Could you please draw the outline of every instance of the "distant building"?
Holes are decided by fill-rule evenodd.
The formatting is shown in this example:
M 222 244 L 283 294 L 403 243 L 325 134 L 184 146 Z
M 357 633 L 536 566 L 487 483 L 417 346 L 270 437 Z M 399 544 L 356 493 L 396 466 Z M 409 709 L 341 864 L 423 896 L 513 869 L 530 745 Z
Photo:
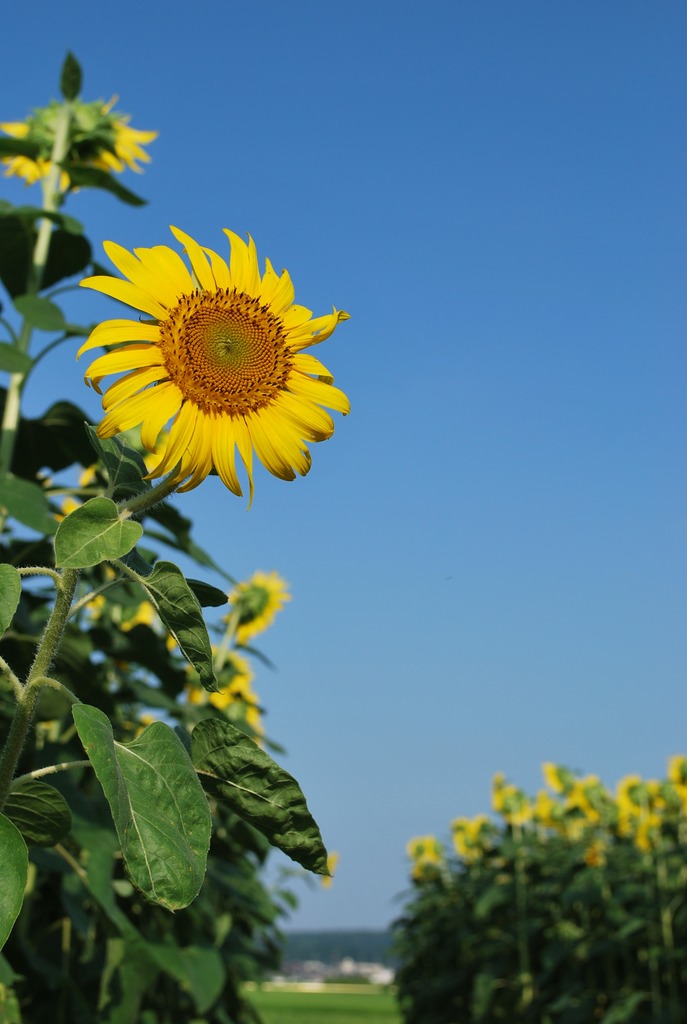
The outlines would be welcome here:
M 329 964 L 316 960 L 298 960 L 286 961 L 278 975 L 273 976 L 272 981 L 276 983 L 280 981 L 287 982 L 322 983 L 339 979 L 347 982 L 358 978 L 364 983 L 383 985 L 393 984 L 394 974 L 392 969 L 380 963 L 360 962 L 346 956 L 336 964 Z

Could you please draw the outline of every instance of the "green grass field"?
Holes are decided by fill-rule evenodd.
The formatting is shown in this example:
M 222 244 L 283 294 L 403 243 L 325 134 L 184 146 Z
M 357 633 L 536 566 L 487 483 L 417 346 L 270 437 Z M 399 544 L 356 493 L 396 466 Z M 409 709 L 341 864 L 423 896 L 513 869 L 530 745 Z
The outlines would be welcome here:
M 400 1024 L 401 1019 L 393 995 L 383 992 L 311 992 L 276 990 L 256 990 L 249 994 L 250 1000 L 260 1013 L 265 1024 Z

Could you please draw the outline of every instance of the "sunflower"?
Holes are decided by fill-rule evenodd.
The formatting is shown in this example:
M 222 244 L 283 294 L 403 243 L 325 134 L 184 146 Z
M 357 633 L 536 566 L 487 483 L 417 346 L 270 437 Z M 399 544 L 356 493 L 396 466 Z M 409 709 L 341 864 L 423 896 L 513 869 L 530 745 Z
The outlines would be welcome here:
M 104 246 L 110 260 L 129 280 L 106 276 L 91 277 L 80 283 L 146 312 L 154 320 L 109 320 L 96 327 L 78 354 L 100 346 L 114 347 L 89 365 L 84 379 L 98 391 L 104 375 L 125 372 L 103 395 L 105 415 L 96 432 L 104 439 L 140 424 L 142 446 L 159 457 L 148 473 L 151 479 L 169 473 L 182 491 L 196 487 L 214 469 L 232 493 L 243 494 L 237 473 L 236 450 L 248 476 L 251 502 L 253 494 L 253 450 L 270 473 L 287 481 L 309 472 L 311 461 L 307 443 L 329 439 L 335 426 L 325 407 L 348 414 L 349 399 L 335 387 L 329 371 L 315 357 L 302 350 L 329 337 L 348 313 L 334 309 L 331 314 L 313 318 L 311 311 L 294 303 L 294 287 L 286 270 L 279 277 L 268 260 L 261 277 L 255 244 L 225 229 L 231 248 L 230 264 L 173 226 L 172 233 L 185 248 L 193 273 L 175 251 L 165 246 L 129 251 L 109 241 Z
M 234 607 L 234 613 L 230 613 L 225 619 L 229 620 L 237 614 L 236 640 L 238 644 L 244 645 L 253 637 L 267 629 L 272 623 L 276 615 L 291 598 L 287 584 L 276 572 L 266 573 L 258 570 L 248 581 L 239 583 L 229 595 L 229 603 Z
M 150 162 L 150 156 L 142 147 L 155 139 L 159 133 L 155 131 L 142 131 L 129 126 L 130 117 L 113 110 L 116 96 L 107 103 L 100 101 L 85 103 L 77 99 L 72 106 L 69 142 L 67 157 L 69 162 L 120 173 L 128 168 L 137 172 L 143 171 L 138 162 Z M 20 176 L 30 185 L 48 175 L 52 165 L 49 158 L 52 151 L 62 104 L 53 101 L 48 107 L 36 109 L 25 121 L 0 123 L 0 130 L 14 138 L 36 143 L 40 148 L 40 154 L 34 159 L 21 155 L 4 157 L 1 162 L 6 165 L 5 176 Z M 60 187 L 63 192 L 69 187 L 69 175 L 64 169 L 60 175 Z

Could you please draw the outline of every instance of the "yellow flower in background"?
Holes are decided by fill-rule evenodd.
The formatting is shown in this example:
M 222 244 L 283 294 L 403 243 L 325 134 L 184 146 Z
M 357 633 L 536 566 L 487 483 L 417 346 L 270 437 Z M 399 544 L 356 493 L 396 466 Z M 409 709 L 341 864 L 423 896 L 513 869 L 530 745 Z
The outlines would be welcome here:
M 505 776 L 501 771 L 494 774 L 492 782 L 492 806 L 495 811 L 500 813 L 503 808 L 503 793 L 505 785 Z
M 210 704 L 218 710 L 228 712 L 237 711 L 246 723 L 257 733 L 262 733 L 262 712 L 259 702 L 259 698 L 252 687 L 254 675 L 247 660 L 236 651 L 231 651 L 226 655 L 219 681 L 223 688 L 218 692 L 208 692 L 195 682 L 188 684 L 185 691 L 187 700 L 194 705 Z
M 659 815 L 653 812 L 651 812 L 642 816 L 637 825 L 634 840 L 636 846 L 640 849 L 646 852 L 650 851 L 660 840 L 661 824 L 661 819 Z
M 102 101 L 87 103 L 77 100 L 73 103 L 67 159 L 73 163 L 119 173 L 128 168 L 139 173 L 142 169 L 138 161 L 147 163 L 151 158 L 142 147 L 157 138 L 157 131 L 142 131 L 129 126 L 130 117 L 113 110 L 117 98 L 113 97 L 107 104 Z M 5 176 L 20 176 L 30 185 L 47 176 L 51 167 L 50 155 L 53 148 L 58 119 L 61 115 L 62 104 L 54 102 L 46 107 L 36 109 L 25 121 L 0 123 L 0 129 L 12 137 L 36 143 L 40 148 L 40 155 L 33 159 L 22 155 L 4 157 L 1 162 L 6 165 Z M 69 185 L 69 174 L 62 170 L 60 177 L 60 187 L 63 192 Z
M 583 855 L 584 862 L 591 867 L 604 867 L 606 860 L 606 844 L 602 838 L 594 838 L 586 848 Z
M 643 806 L 641 786 L 642 788 L 642 780 L 639 775 L 633 774 L 625 777 L 618 782 L 616 790 L 616 796 L 618 807 L 624 810 L 637 809 Z
M 267 629 L 272 623 L 276 615 L 291 598 L 286 581 L 276 572 L 267 573 L 257 570 L 249 580 L 238 584 L 229 596 L 229 601 L 238 617 L 238 621 L 235 635 L 237 643 L 245 646 L 251 638 Z M 225 617 L 227 621 L 232 618 L 231 614 Z
M 676 786 L 683 786 L 687 785 L 687 756 L 683 755 L 675 755 L 669 759 L 667 778 Z
M 143 713 L 139 716 L 139 720 L 134 732 L 134 738 L 136 738 L 143 732 L 145 728 L 159 720 L 154 714 L 148 713 Z
M 411 874 L 415 881 L 432 875 L 444 864 L 443 844 L 433 835 L 414 837 L 408 843 L 406 849 L 408 855 L 412 862 L 411 869 Z
M 138 606 L 121 624 L 121 630 L 125 632 L 132 630 L 136 625 L 146 625 L 152 628 L 159 627 L 161 623 L 156 610 L 150 601 L 144 600 Z
M 562 793 L 564 788 L 563 783 L 560 778 L 558 766 L 550 762 L 546 762 L 542 764 L 542 773 L 546 784 L 554 793 Z
M 504 773 L 499 772 L 494 775 L 492 785 L 492 806 L 495 811 L 501 814 L 506 821 L 512 825 L 520 826 L 532 820 L 534 809 L 530 804 L 526 794 L 513 784 L 506 783 Z
M 571 770 L 562 765 L 557 765 L 551 762 L 546 762 L 542 764 L 542 772 L 545 783 L 555 794 L 568 793 L 575 783 L 575 775 Z
M 472 819 L 461 817 L 454 819 L 451 826 L 452 830 L 454 846 L 457 854 L 469 862 L 475 861 L 483 854 L 485 847 L 485 841 L 491 828 L 491 823 L 487 815 L 481 814 Z
M 114 346 L 90 365 L 84 378 L 99 391 L 102 377 L 112 374 L 126 374 L 108 388 L 102 402 L 106 414 L 97 431 L 103 439 L 140 424 L 143 448 L 159 456 L 149 475 L 154 478 L 173 471 L 180 491 L 197 487 L 214 468 L 226 486 L 237 495 L 243 494 L 237 474 L 236 449 L 248 476 L 251 501 L 253 493 L 253 450 L 270 473 L 287 481 L 310 471 L 311 459 L 307 443 L 330 438 L 335 426 L 325 407 L 347 414 L 350 406 L 344 393 L 332 386 L 333 379 L 324 365 L 303 350 L 328 338 L 348 314 L 338 311 L 313 319 L 311 311 L 294 303 L 294 288 L 287 270 L 279 277 L 268 260 L 261 277 L 255 245 L 226 230 L 232 248 L 229 266 L 218 254 L 201 246 L 177 227 L 170 230 L 185 248 L 193 273 L 175 251 L 165 246 L 129 251 L 114 243 L 104 243 L 107 255 L 128 280 L 101 275 L 80 282 L 146 313 L 153 320 L 109 320 L 96 327 L 78 354 L 102 346 Z M 161 437 L 164 426 L 172 420 L 168 435 Z
M 327 868 L 330 874 L 321 877 L 321 886 L 326 889 L 330 888 L 333 882 L 335 873 L 339 860 L 339 856 L 338 852 L 331 852 L 327 858 Z
M 537 792 L 533 806 L 533 818 L 538 824 L 548 828 L 560 828 L 562 823 L 563 812 L 560 804 L 550 794 L 547 790 L 542 789 Z
M 605 793 L 598 777 L 591 775 L 584 778 L 576 779 L 567 793 L 564 805 L 566 812 L 573 811 L 579 811 L 588 824 L 596 824 L 600 822 Z
M 141 174 L 143 169 L 138 162 L 150 163 L 151 157 L 142 147 L 157 139 L 158 131 L 144 131 L 130 127 L 130 116 L 116 113 L 110 114 L 118 97 L 114 97 L 107 104 L 102 105 L 102 113 L 105 119 L 110 119 L 110 129 L 113 135 L 112 144 L 115 152 L 102 148 L 93 159 L 94 166 L 121 174 L 127 168 Z

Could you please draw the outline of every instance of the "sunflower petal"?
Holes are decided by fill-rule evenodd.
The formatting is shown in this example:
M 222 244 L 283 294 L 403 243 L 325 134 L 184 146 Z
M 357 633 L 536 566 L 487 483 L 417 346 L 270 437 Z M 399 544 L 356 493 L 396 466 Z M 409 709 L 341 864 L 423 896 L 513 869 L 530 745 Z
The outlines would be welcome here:
M 290 375 L 288 383 L 289 388 L 295 395 L 308 398 L 317 403 L 347 415 L 350 411 L 350 403 L 346 395 L 339 389 L 322 381 L 316 380 L 304 375 L 295 372 Z
M 281 276 L 277 276 L 270 262 L 266 259 L 266 271 L 263 277 L 259 297 L 269 304 L 272 312 L 276 315 L 281 315 L 290 307 L 294 300 L 295 292 L 290 276 L 287 271 L 283 270 Z
M 157 320 L 163 320 L 167 318 L 168 312 L 164 305 L 152 296 L 132 283 L 114 277 L 104 276 L 92 276 L 79 282 L 80 286 L 87 287 L 105 294 L 126 304 L 133 308 L 141 310 L 148 313 Z
M 186 451 L 190 445 L 195 427 L 196 419 L 199 413 L 197 408 L 193 403 L 185 401 L 170 428 L 168 441 L 162 458 L 149 473 L 149 476 L 160 476 L 172 471 L 177 465 L 182 463 Z
M 110 260 L 129 281 L 151 296 L 155 296 L 167 308 L 173 308 L 177 303 L 177 294 L 166 274 L 160 274 L 155 261 L 146 259 L 146 249 L 138 250 L 141 254 L 140 258 L 133 254 L 117 243 L 106 241 L 103 246 Z
M 239 235 L 228 229 L 223 229 L 231 243 L 230 272 L 232 281 L 237 290 L 249 295 L 256 297 L 260 295 L 260 276 L 256 249 L 253 240 L 249 235 L 248 245 Z
M 132 344 L 108 352 L 94 360 L 85 372 L 85 377 L 102 379 L 102 377 L 110 374 L 133 370 L 149 366 L 164 366 L 162 353 L 156 346 Z
M 212 418 L 198 411 L 191 441 L 183 458 L 179 477 L 189 477 L 178 489 L 181 493 L 190 490 L 197 486 L 205 479 L 212 469 L 212 441 L 213 425 Z
M 214 292 L 216 288 L 211 269 L 200 245 L 187 234 L 174 226 L 169 227 L 176 238 L 185 246 L 192 268 L 201 288 L 206 291 Z
M 218 289 L 224 288 L 229 289 L 234 287 L 227 264 L 217 253 L 207 247 L 203 247 L 203 252 L 209 257 L 215 282 Z
M 161 375 L 159 366 L 155 366 L 144 369 L 135 369 L 111 385 L 104 394 L 102 403 L 105 412 L 120 402 L 138 392 L 143 390 L 153 383 L 159 383 Z
M 90 349 L 132 342 L 156 342 L 159 338 L 159 329 L 157 325 L 146 324 L 136 321 L 120 319 L 104 321 L 95 327 L 86 341 L 77 352 L 77 358 Z
M 243 495 L 236 471 L 235 450 L 236 443 L 233 428 L 233 420 L 229 417 L 217 417 L 214 435 L 212 441 L 212 455 L 214 464 L 220 477 L 225 485 L 238 496 Z
M 156 269 L 171 285 L 174 298 L 172 305 L 176 305 L 179 298 L 183 295 L 192 293 L 195 286 L 189 271 L 182 258 L 173 250 L 167 246 L 160 245 L 145 249 L 135 249 L 134 252 L 152 268 Z
M 183 395 L 177 385 L 170 382 L 164 382 L 156 386 L 150 397 L 148 409 L 141 425 L 141 440 L 144 447 L 152 454 L 157 454 L 158 438 L 164 426 L 179 410 L 183 401 Z

